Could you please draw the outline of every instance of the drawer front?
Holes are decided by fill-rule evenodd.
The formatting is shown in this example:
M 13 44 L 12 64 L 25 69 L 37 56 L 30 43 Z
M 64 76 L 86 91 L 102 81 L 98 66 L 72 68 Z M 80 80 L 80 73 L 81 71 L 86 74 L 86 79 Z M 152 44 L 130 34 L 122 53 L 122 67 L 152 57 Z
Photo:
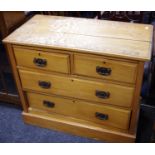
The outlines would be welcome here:
M 126 107 L 130 107 L 132 101 L 134 89 L 133 87 L 128 87 L 114 84 L 106 82 L 106 83 L 97 82 L 74 78 L 63 76 L 53 75 L 41 73 L 19 70 L 23 88 L 49 93 L 66 96 L 82 99 L 87 99 L 85 100 L 93 101 L 110 104 L 122 106 Z
M 94 104 L 88 102 L 73 100 L 61 98 L 53 96 L 42 95 L 33 93 L 27 93 L 27 96 L 29 101 L 30 107 L 43 110 L 49 113 L 51 113 L 50 112 L 64 115 L 69 116 L 76 118 L 90 121 L 96 123 L 111 126 L 123 129 L 128 129 L 129 122 L 130 116 L 130 111 L 128 110 L 121 109 L 112 107 Z
M 137 64 L 133 63 L 123 62 L 118 61 L 120 60 L 114 61 L 116 60 L 110 60 L 105 58 L 97 57 L 96 58 L 91 56 L 76 54 L 74 56 L 74 74 L 82 75 L 99 78 L 103 79 L 107 79 L 114 80 L 118 81 L 131 83 L 135 83 L 137 67 Z
M 69 55 L 65 54 L 60 54 L 48 52 L 37 51 L 37 50 L 26 49 L 18 47 L 14 47 L 14 51 L 16 60 L 17 61 L 17 65 L 27 67 L 42 69 L 52 71 L 65 73 L 69 73 L 70 69 L 69 62 Z

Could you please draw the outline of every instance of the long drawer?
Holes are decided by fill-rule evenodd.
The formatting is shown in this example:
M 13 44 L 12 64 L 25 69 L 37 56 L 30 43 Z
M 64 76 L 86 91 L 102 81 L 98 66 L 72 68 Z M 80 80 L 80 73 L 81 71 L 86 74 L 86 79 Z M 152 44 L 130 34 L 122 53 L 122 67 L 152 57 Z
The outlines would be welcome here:
M 69 73 L 70 71 L 69 56 L 68 54 L 52 53 L 52 51 L 48 52 L 44 52 L 42 49 L 38 50 L 29 49 L 25 48 L 17 47 L 15 45 L 14 50 L 14 52 L 17 63 L 17 65 L 27 67 L 40 69 L 52 71 L 57 72 L 65 73 Z
M 72 117 L 76 118 L 90 121 L 96 123 L 111 126 L 123 129 L 128 129 L 129 122 L 130 116 L 130 111 L 128 110 L 123 110 L 123 109 L 106 106 L 95 104 L 94 104 L 87 102 L 75 100 L 66 99 L 53 96 L 42 95 L 34 93 L 27 93 L 28 100 L 31 108 L 33 108 L 43 110 L 49 113 L 55 113 Z
M 108 79 L 113 80 L 130 83 L 135 83 L 137 67 L 137 64 L 135 63 L 121 61 L 116 59 L 117 60 L 106 59 L 108 58 L 103 57 L 99 57 L 95 56 L 95 57 L 90 55 L 89 57 L 86 55 L 79 54 L 75 54 L 74 57 L 74 74 L 87 76 L 99 78 L 104 79 Z
M 134 87 L 129 87 L 110 83 L 106 82 L 100 82 L 92 81 L 81 79 L 64 76 L 52 75 L 43 73 L 39 73 L 30 71 L 23 70 L 19 70 L 23 88 L 33 90 L 39 91 L 41 92 L 54 94 L 66 96 L 73 97 L 86 100 L 99 102 L 109 104 L 117 105 L 126 107 L 130 107 L 131 106 L 132 98 L 133 100 Z

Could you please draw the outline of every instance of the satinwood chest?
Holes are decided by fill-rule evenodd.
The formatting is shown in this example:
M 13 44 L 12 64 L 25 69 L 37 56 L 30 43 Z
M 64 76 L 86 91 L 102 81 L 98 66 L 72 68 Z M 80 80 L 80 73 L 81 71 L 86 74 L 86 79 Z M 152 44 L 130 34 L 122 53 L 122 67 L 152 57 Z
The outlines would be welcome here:
M 25 123 L 67 132 L 74 134 L 112 142 L 134 142 L 136 136 L 136 132 L 140 101 L 140 93 L 143 75 L 144 66 L 144 62 L 149 60 L 151 56 L 152 33 L 153 29 L 151 25 L 120 22 L 91 19 L 52 16 L 36 15 L 6 38 L 3 40 L 6 46 L 12 67 L 23 108 L 23 118 Z

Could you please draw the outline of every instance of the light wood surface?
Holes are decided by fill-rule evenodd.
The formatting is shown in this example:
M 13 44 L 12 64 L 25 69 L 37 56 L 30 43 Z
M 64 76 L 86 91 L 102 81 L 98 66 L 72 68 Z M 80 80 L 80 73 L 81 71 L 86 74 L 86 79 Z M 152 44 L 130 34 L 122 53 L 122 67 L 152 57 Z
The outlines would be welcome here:
M 85 120 L 105 125 L 108 125 L 124 129 L 128 129 L 129 122 L 130 116 L 130 112 L 131 111 L 118 108 L 108 107 L 109 106 L 98 105 L 87 102 L 75 100 L 71 100 L 57 97 L 52 96 L 42 95 L 34 93 L 27 93 L 28 99 L 31 108 L 32 107 L 33 108 L 45 110 L 46 112 L 50 113 L 50 112 L 64 115 Z M 106 120 L 102 120 L 96 117 L 95 114 L 96 112 L 108 115 L 108 119 Z M 44 106 L 44 101 L 54 104 L 54 107 L 49 107 L 45 105 Z
M 137 70 L 137 65 L 138 64 L 134 63 L 125 62 L 117 60 L 113 60 L 102 57 L 98 57 L 83 55 L 75 54 L 74 57 L 74 69 L 73 71 L 75 74 L 88 76 L 100 78 L 104 79 L 108 79 L 125 82 L 131 83 L 135 83 L 136 76 Z M 102 67 L 111 69 L 111 71 L 109 75 L 103 75 L 99 74 L 96 70 L 97 67 Z
M 139 62 L 138 67 L 138 72 L 136 81 L 136 85 L 134 95 L 134 99 L 132 105 L 132 110 L 131 121 L 130 125 L 129 132 L 130 133 L 132 134 L 137 132 L 137 128 L 139 115 L 140 107 L 140 95 L 142 83 L 143 77 L 144 68 L 144 64 L 143 62 Z
M 21 102 L 24 112 L 28 112 L 28 108 L 27 103 L 25 98 L 25 94 L 23 93 L 20 79 L 18 72 L 16 68 L 16 63 L 14 55 L 12 46 L 10 45 L 12 44 L 8 44 L 4 46 L 6 47 L 4 48 L 6 48 L 10 63 L 12 68 L 13 74 L 15 80 L 19 95 Z
M 151 55 L 151 47 L 153 26 L 144 24 L 138 24 L 118 22 L 106 21 L 102 20 L 82 19 L 74 18 L 47 16 L 37 15 L 29 21 L 10 35 L 4 40 L 5 43 L 9 43 L 22 45 L 37 46 L 47 47 L 52 48 L 65 49 L 70 51 L 74 50 L 78 50 L 80 52 L 86 51 L 90 53 L 95 53 L 103 55 L 107 55 L 117 57 L 121 57 L 129 59 L 142 60 L 142 61 L 149 60 Z
M 69 55 L 65 54 L 62 54 L 43 52 L 41 48 L 39 52 L 39 50 L 25 49 L 27 48 L 14 47 L 14 51 L 16 60 L 17 61 L 17 65 L 22 66 L 34 68 L 37 68 L 45 70 L 60 72 L 65 73 L 69 73 L 70 71 L 69 59 Z M 34 59 L 38 59 L 38 58 L 46 61 L 46 65 L 42 67 L 41 66 L 37 66 L 34 62 Z
M 39 109 L 37 108 L 38 109 L 30 107 L 28 108 L 28 112 L 32 114 L 36 114 L 42 116 L 40 115 L 51 118 L 54 116 L 55 118 L 55 116 L 59 118 L 63 118 L 63 120 L 68 120 L 78 122 L 78 123 L 83 122 L 82 124 L 89 125 L 87 124 L 94 126 L 95 128 L 98 127 L 104 129 L 108 129 L 112 131 L 122 132 L 123 133 L 128 134 L 128 130 L 119 128 L 117 127 L 105 125 L 98 123 L 94 123 L 96 122 L 86 120 L 73 117 L 68 116 L 66 115 L 62 115 L 55 113 L 51 113 L 44 110 Z
M 111 37 L 127 39 L 145 41 L 151 41 L 151 39 L 150 34 L 152 30 L 152 26 L 147 24 L 139 24 L 123 22 L 111 21 L 83 18 L 66 17 L 56 16 L 48 16 L 36 15 L 36 16 L 32 18 L 34 19 L 28 22 L 29 26 L 31 26 L 37 24 L 37 26 L 34 30 L 44 32 L 50 31 L 66 33 L 73 33 L 81 35 L 97 36 L 102 37 Z
M 59 115 L 53 115 L 53 117 L 50 117 L 46 114 L 38 111 L 32 110 L 30 110 L 29 113 L 23 113 L 24 122 L 29 123 L 27 124 L 37 125 L 44 128 L 48 128 L 63 131 L 71 133 L 75 135 L 79 135 L 89 137 L 100 140 L 111 142 L 134 142 L 135 138 L 135 135 L 131 135 L 126 133 L 116 131 L 107 129 L 102 127 L 99 125 L 95 125 L 92 123 L 81 120 L 79 120 L 72 118 L 67 117 Z
M 26 123 L 68 132 L 79 135 L 115 142 L 132 142 L 135 140 L 139 110 L 139 98 L 142 80 L 143 76 L 144 62 L 150 59 L 152 42 L 152 26 L 144 24 L 137 24 L 98 20 L 74 18 L 47 16 L 43 16 L 37 15 L 5 39 L 3 40 L 7 45 L 8 53 L 12 66 L 18 89 L 24 110 L 23 116 Z
M 129 87 L 107 83 L 91 81 L 74 78 L 60 76 L 47 74 L 40 73 L 22 70 L 19 70 L 20 76 L 22 83 L 23 88 L 29 89 L 30 90 L 34 90 L 47 93 L 61 95 L 65 96 L 74 97 L 91 101 L 95 101 L 108 104 L 120 105 L 121 106 L 130 107 L 132 102 L 134 89 L 133 87 Z M 96 97 L 96 91 L 103 91 L 108 92 L 110 93 L 110 97 L 105 99 Z M 41 88 L 38 84 L 39 81 L 51 82 L 51 87 L 48 89 Z

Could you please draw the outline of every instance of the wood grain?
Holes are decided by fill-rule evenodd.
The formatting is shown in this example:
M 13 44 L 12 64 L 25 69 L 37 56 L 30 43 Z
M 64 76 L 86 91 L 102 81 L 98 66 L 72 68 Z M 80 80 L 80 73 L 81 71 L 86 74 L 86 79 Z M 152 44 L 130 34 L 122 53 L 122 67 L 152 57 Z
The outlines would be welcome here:
M 50 94 L 54 94 L 72 97 L 89 100 L 90 101 L 96 101 L 102 103 L 109 104 L 118 105 L 126 107 L 130 107 L 132 102 L 133 97 L 134 87 L 129 87 L 118 85 L 112 84 L 109 82 L 103 83 L 95 81 L 91 81 L 80 79 L 73 78 L 69 77 L 46 74 L 34 72 L 23 70 L 19 70 L 20 76 L 22 83 L 23 88 L 29 89 L 30 90 L 34 90 Z M 106 99 L 98 98 L 96 95 L 96 90 L 101 91 L 109 92 L 110 93 L 110 97 Z M 41 88 L 38 84 L 38 81 L 46 81 L 51 83 L 51 87 L 48 89 Z
M 61 17 L 56 17 L 37 15 L 17 30 L 4 40 L 4 42 L 9 43 L 22 45 L 37 46 L 53 48 L 63 49 L 71 51 L 74 50 L 78 50 L 79 52 L 86 51 L 90 53 L 95 53 L 103 55 L 107 55 L 111 56 L 129 58 L 127 59 L 145 60 L 149 60 L 151 53 L 151 47 L 152 35 L 153 27 L 150 25 L 116 22 L 103 21 L 86 19 L 67 18 Z
M 136 85 L 134 95 L 134 99 L 132 103 L 132 112 L 130 125 L 129 132 L 130 133 L 132 134 L 136 132 L 137 128 L 137 125 L 139 116 L 140 104 L 140 95 L 142 83 L 143 77 L 144 68 L 144 64 L 143 62 L 139 62 L 138 67 L 138 72 L 136 81 Z
M 136 76 L 137 70 L 137 63 L 130 63 L 121 61 L 121 62 L 117 60 L 111 60 L 100 56 L 96 57 L 89 55 L 89 57 L 86 55 L 75 54 L 74 57 L 74 74 L 82 75 L 87 76 L 95 77 L 103 79 L 107 79 L 119 81 L 131 83 L 135 83 Z M 111 71 L 110 75 L 103 75 L 99 74 L 96 70 L 96 67 L 100 66 L 98 67 L 110 68 L 111 70 Z
M 53 117 L 49 117 L 46 113 L 45 115 L 42 113 L 35 111 L 31 110 L 33 111 L 29 111 L 29 113 L 23 113 L 24 122 L 29 123 L 27 124 L 37 125 L 41 127 L 53 129 L 62 131 L 67 132 L 71 133 L 69 134 L 79 135 L 105 141 L 112 142 L 134 142 L 135 140 L 135 135 L 133 135 L 116 131 L 107 129 L 98 125 L 96 125 L 96 126 L 92 123 L 67 117 L 58 115 L 53 115 Z
M 60 54 L 49 52 L 43 52 L 42 49 L 38 50 L 27 49 L 18 47 L 14 47 L 14 51 L 16 60 L 17 61 L 17 65 L 22 66 L 33 68 L 36 68 L 46 70 L 60 72 L 64 73 L 68 73 L 70 72 L 69 55 L 65 54 Z M 34 59 L 36 58 L 42 59 L 46 60 L 47 65 L 43 67 L 38 66 L 34 63 Z
M 144 66 L 144 61 L 149 60 L 151 56 L 152 34 L 153 29 L 151 25 L 141 24 L 126 23 L 110 21 L 74 18 L 50 16 L 43 16 L 37 15 L 22 26 L 5 39 L 4 42 L 7 43 L 8 54 L 11 62 L 15 78 L 19 93 L 24 109 L 23 116 L 26 123 L 68 132 L 79 135 L 115 142 L 131 142 L 135 141 L 137 123 L 139 111 L 139 96 L 140 92 Z M 96 66 L 99 66 L 112 69 L 110 76 L 104 77 L 96 73 Z M 39 57 L 48 61 L 46 68 L 42 69 L 34 65 L 33 61 L 34 57 Z M 95 117 L 97 112 L 107 115 L 106 120 L 102 121 Z M 97 96 L 96 91 L 108 92 L 110 95 L 106 98 Z M 45 100 L 54 103 L 54 108 L 45 107 L 42 102 Z M 48 85 L 41 86 L 37 85 L 40 80 L 48 83 Z
M 122 22 L 112 21 L 82 18 L 64 17 L 58 16 L 54 16 L 36 15 L 22 27 L 20 29 L 29 28 L 29 31 L 31 27 L 31 31 L 32 33 L 34 29 L 36 31 L 34 32 L 44 33 L 48 33 L 49 31 L 56 32 L 67 33 L 83 35 L 96 36 L 100 37 L 119 38 L 127 39 L 131 40 L 150 41 L 152 40 L 150 33 L 152 32 L 153 26 L 148 24 L 141 24 Z M 27 30 L 25 29 L 26 30 L 22 32 L 27 32 Z
M 75 100 L 71 100 L 57 97 L 53 96 L 42 95 L 34 93 L 27 93 L 28 100 L 30 105 L 30 107 L 43 110 L 47 112 L 47 113 L 57 113 L 63 115 L 70 116 L 76 118 L 83 119 L 81 120 L 86 120 L 104 125 L 107 125 L 116 127 L 124 129 L 128 129 L 130 116 L 130 112 L 131 111 L 118 108 L 116 108 L 100 105 L 90 103 L 92 102 L 87 102 Z M 95 113 L 97 112 L 108 115 L 108 119 L 106 120 L 101 120 L 96 117 L 95 118 Z M 44 101 L 54 104 L 54 107 L 49 107 L 44 105 Z M 52 118 L 52 114 L 51 115 Z
M 8 45 L 5 45 L 6 50 L 7 48 L 7 55 L 8 53 L 10 63 L 12 68 L 13 74 L 16 84 L 20 98 L 23 110 L 25 111 L 23 112 L 27 112 L 28 111 L 27 107 L 28 109 L 27 104 L 25 98 L 25 94 L 23 93 L 20 79 L 18 72 L 16 68 L 16 64 L 14 55 L 13 50 L 11 44 L 7 44 Z

